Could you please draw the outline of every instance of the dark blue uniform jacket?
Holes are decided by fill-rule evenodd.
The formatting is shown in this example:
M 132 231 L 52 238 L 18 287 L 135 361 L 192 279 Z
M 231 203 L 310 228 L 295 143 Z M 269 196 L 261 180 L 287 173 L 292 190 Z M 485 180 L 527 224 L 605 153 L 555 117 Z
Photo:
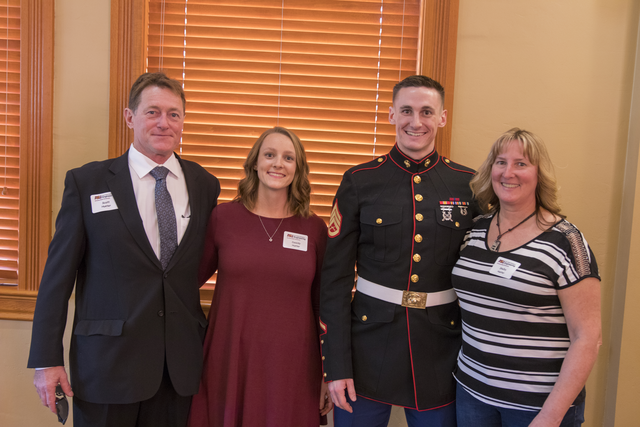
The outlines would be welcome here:
M 329 228 L 329 236 L 322 274 L 321 301 L 321 315 L 323 367 L 326 381 L 354 378 L 357 395 L 396 405 L 422 410 L 435 408 L 452 402 L 455 398 L 455 386 L 452 374 L 461 342 L 460 313 L 457 301 L 424 309 L 407 308 L 359 293 L 351 300 L 355 265 L 359 276 L 392 289 L 428 292 L 451 289 L 451 271 L 457 259 L 460 246 L 466 231 L 472 227 L 472 218 L 478 214 L 468 183 L 473 176 L 473 170 L 454 163 L 434 152 L 418 162 L 404 155 L 396 146 L 389 154 L 346 171 L 335 198 Z

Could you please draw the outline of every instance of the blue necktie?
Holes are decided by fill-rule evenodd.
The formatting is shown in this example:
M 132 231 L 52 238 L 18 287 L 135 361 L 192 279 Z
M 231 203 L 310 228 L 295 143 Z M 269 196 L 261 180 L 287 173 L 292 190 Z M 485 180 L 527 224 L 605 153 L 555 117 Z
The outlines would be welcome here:
M 160 260 L 163 268 L 165 270 L 177 246 L 177 229 L 175 213 L 171 197 L 167 189 L 166 182 L 166 177 L 169 172 L 168 169 L 162 166 L 158 166 L 149 172 L 156 179 L 155 194 L 155 202 L 160 238 Z

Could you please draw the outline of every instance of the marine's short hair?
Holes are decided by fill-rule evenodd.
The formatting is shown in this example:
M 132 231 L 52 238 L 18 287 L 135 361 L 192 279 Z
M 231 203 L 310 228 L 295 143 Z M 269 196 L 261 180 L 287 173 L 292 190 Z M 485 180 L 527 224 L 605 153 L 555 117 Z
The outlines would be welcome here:
M 414 75 L 406 78 L 401 81 L 394 86 L 393 91 L 393 101 L 394 103 L 398 93 L 402 88 L 411 87 L 424 87 L 436 90 L 440 95 L 442 104 L 442 108 L 444 108 L 445 91 L 443 86 L 437 81 L 429 77 L 421 75 Z

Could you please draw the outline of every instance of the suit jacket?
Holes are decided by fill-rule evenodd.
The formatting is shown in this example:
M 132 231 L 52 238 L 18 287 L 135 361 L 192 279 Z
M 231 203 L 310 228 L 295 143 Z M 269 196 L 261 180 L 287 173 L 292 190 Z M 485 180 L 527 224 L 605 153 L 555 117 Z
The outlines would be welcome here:
M 357 262 L 357 274 L 370 281 L 394 289 L 429 293 L 451 289 L 451 271 L 458 257 L 460 245 L 477 211 L 469 185 L 474 171 L 442 157 L 435 151 L 420 161 L 408 158 L 395 146 L 389 154 L 346 171 L 337 192 L 329 226 L 329 235 L 322 273 L 320 316 L 323 328 L 322 345 L 323 365 L 326 381 L 353 378 L 357 394 L 379 401 L 421 410 L 447 405 L 455 399 L 455 383 L 452 375 L 461 341 L 460 313 L 457 301 L 424 309 L 407 308 L 356 292 L 352 302 L 351 293 L 354 282 L 354 266 Z
M 158 390 L 163 374 L 165 359 L 175 391 L 184 396 L 197 394 L 202 364 L 202 342 L 207 322 L 200 305 L 197 271 L 203 248 L 207 221 L 221 191 L 218 180 L 195 163 L 179 159 L 185 177 L 191 212 L 188 228 L 165 271 L 147 239 L 137 206 L 130 174 L 128 152 L 117 158 L 88 164 L 67 173 L 61 208 L 56 221 L 56 230 L 51 243 L 35 309 L 32 338 L 28 367 L 48 367 L 64 365 L 62 341 L 67 315 L 68 301 L 75 285 L 76 303 L 70 352 L 70 376 L 75 395 L 88 402 L 120 404 L 141 401 L 152 397 Z M 90 195 L 112 192 L 117 209 L 92 213 Z

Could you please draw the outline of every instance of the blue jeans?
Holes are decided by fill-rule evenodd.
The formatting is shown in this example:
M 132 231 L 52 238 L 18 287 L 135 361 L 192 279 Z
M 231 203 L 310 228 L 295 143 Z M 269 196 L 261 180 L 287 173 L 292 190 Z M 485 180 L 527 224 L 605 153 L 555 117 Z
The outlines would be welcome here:
M 540 411 L 528 411 L 502 408 L 490 405 L 479 400 L 466 391 L 459 383 L 456 392 L 456 410 L 458 427 L 527 427 Z M 585 403 L 570 407 L 559 427 L 580 427 L 584 421 L 584 417 Z
M 386 427 L 389 421 L 391 413 L 392 405 L 367 399 L 359 395 L 354 403 L 346 396 L 349 403 L 352 407 L 353 413 L 348 412 L 334 406 L 334 427 Z M 456 419 L 455 402 L 450 404 L 436 409 L 421 411 L 413 409 L 405 408 L 405 416 L 409 427 L 456 427 Z

